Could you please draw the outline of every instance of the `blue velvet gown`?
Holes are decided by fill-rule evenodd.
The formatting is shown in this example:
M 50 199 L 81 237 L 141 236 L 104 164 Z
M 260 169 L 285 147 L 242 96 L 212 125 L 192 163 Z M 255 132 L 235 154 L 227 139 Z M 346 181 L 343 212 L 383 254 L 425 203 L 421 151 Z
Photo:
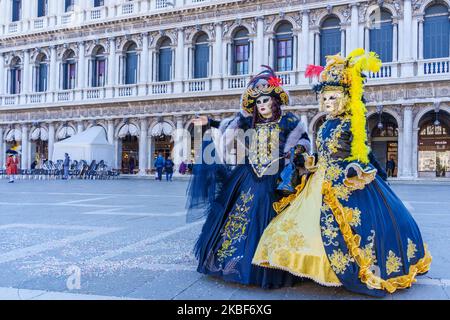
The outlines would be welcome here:
M 275 192 L 280 172 L 284 168 L 283 149 L 289 134 L 298 124 L 300 120 L 291 113 L 281 116 L 280 121 L 256 125 L 257 138 L 250 148 L 249 155 L 246 159 L 245 164 L 240 164 L 223 177 L 225 181 L 206 211 L 207 217 L 195 247 L 196 255 L 199 261 L 198 272 L 219 277 L 227 281 L 249 285 L 256 285 L 267 289 L 293 285 L 300 279 L 281 270 L 272 270 L 252 265 L 252 259 L 259 240 L 265 228 L 276 214 L 272 205 L 278 199 Z M 278 144 L 279 157 L 274 158 L 265 151 Z M 190 189 L 203 188 L 198 183 L 210 183 L 211 179 L 206 178 L 191 186 Z M 266 174 L 268 170 L 272 170 L 272 174 Z M 250 125 L 247 118 L 246 128 Z
M 342 285 L 350 291 L 376 296 L 380 296 L 411 286 L 417 275 L 427 273 L 431 263 L 431 257 L 423 242 L 419 228 L 408 210 L 390 188 L 377 174 L 373 164 L 347 160 L 351 139 L 350 118 L 346 116 L 327 120 L 318 131 L 317 146 L 319 157 L 317 169 L 310 177 L 305 187 L 271 223 L 261 238 L 253 261 L 257 265 L 285 270 L 297 275 L 308 277 L 323 285 L 336 286 Z M 301 240 L 296 242 L 284 240 L 294 236 Z M 290 225 L 287 229 L 282 225 Z

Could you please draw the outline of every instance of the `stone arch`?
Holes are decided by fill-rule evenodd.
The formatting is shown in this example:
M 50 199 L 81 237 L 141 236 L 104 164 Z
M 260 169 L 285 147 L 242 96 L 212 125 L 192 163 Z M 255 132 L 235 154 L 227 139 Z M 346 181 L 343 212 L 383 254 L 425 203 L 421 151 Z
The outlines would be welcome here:
M 326 112 L 319 112 L 310 120 L 308 128 L 308 132 L 313 133 L 314 133 L 314 129 L 316 125 L 317 121 L 327 114 Z
M 400 115 L 395 111 L 388 108 L 383 108 L 381 112 L 386 113 L 390 115 L 396 120 L 399 130 L 401 130 L 403 125 L 402 119 Z M 372 110 L 368 112 L 367 113 L 366 118 L 368 119 L 375 114 L 377 114 L 377 112 L 376 110 Z
M 385 9 L 391 13 L 393 19 L 397 14 L 396 8 L 391 4 L 389 3 L 383 3 L 383 5 L 381 8 L 379 5 L 375 4 L 370 5 L 367 10 L 365 17 L 364 16 L 365 22 L 368 22 L 369 21 L 371 16 L 376 10 L 380 10 Z
M 419 129 L 419 123 L 423 116 L 427 113 L 435 110 L 435 107 L 432 105 L 423 108 L 422 107 L 415 117 L 413 121 L 413 129 Z M 450 114 L 450 106 L 446 105 L 447 106 L 441 105 L 439 109 L 445 111 Z
M 207 28 L 201 28 L 190 34 L 187 39 L 187 43 L 190 43 L 195 44 L 195 42 L 197 38 L 200 34 L 205 33 L 208 37 L 208 41 L 213 41 L 211 40 L 215 38 L 214 37 L 210 30 Z
M 438 0 L 440 1 L 432 0 L 426 0 L 428 1 L 424 1 L 418 10 L 418 13 L 421 14 L 425 15 L 425 10 L 430 6 L 437 3 L 441 3 L 446 4 L 450 11 L 450 0 Z
M 325 20 L 331 17 L 335 17 L 339 20 L 340 24 L 340 25 L 347 20 L 345 19 L 344 15 L 343 17 L 341 13 L 332 11 L 332 12 L 325 11 L 318 16 L 317 21 L 317 25 L 315 25 L 319 28 L 321 28 Z
M 55 140 L 58 141 L 64 139 L 63 137 L 69 137 L 74 135 L 77 134 L 77 130 L 75 126 L 71 123 L 61 123 L 57 128 L 55 132 Z
M 301 24 L 300 26 L 295 19 L 290 16 L 279 17 L 279 15 L 271 24 L 268 28 L 267 32 L 271 33 L 271 32 L 275 33 L 278 26 L 284 22 L 290 23 L 292 25 L 292 29 L 297 29 L 301 28 Z
M 252 33 L 253 28 L 252 27 L 249 23 L 245 22 L 242 22 L 238 24 L 237 23 L 233 23 L 233 24 L 228 31 L 225 36 L 225 38 L 233 39 L 237 30 L 238 30 L 241 28 L 246 28 L 250 37 Z

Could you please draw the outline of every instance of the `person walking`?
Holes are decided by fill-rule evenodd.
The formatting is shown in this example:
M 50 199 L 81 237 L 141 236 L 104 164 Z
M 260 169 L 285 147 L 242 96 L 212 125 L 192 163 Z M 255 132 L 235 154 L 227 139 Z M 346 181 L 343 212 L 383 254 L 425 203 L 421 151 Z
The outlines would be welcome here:
M 155 167 L 157 171 L 157 180 L 158 180 L 162 181 L 162 177 L 163 169 L 165 165 L 165 161 L 163 155 L 162 157 L 162 153 L 159 153 L 157 158 L 155 162 Z
M 171 160 L 170 156 L 168 156 L 165 161 L 165 167 L 164 165 L 166 176 L 166 180 L 168 181 L 172 181 L 173 171 L 174 166 L 174 162 Z
M 179 172 L 180 174 L 185 175 L 187 170 L 187 166 L 185 162 L 183 161 L 182 161 L 179 168 Z
M 63 163 L 63 167 L 64 173 L 63 178 L 64 180 L 68 180 L 69 175 L 70 159 L 69 154 L 67 153 L 65 153 L 65 158 Z
M 6 172 L 8 176 L 9 174 L 9 183 L 14 183 L 14 175 L 17 175 L 18 173 L 18 164 L 19 162 L 16 156 L 12 154 L 11 153 L 8 157 L 6 165 Z
M 129 162 L 129 172 L 130 174 L 134 174 L 134 170 L 135 168 L 136 162 L 134 157 L 130 157 Z
M 394 172 L 395 170 L 396 164 L 394 160 L 394 156 L 391 155 L 390 159 L 387 161 L 386 165 L 386 169 L 388 177 L 392 177 L 394 176 Z

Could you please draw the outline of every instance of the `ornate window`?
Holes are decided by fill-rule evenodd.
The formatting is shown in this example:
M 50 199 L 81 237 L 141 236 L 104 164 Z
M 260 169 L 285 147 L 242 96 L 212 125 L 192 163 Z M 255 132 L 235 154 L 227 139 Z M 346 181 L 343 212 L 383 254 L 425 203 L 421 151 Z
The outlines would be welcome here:
M 12 10 L 11 21 L 14 22 L 18 21 L 21 19 L 22 7 L 22 0 L 12 0 Z
M 323 22 L 321 27 L 320 48 L 320 64 L 325 67 L 326 63 L 326 56 L 331 55 L 335 55 L 341 51 L 341 41 L 340 20 L 334 16 L 330 16 Z
M 274 63 L 276 71 L 291 71 L 293 64 L 293 44 L 292 25 L 287 22 L 281 22 L 276 29 L 275 41 L 276 45 L 275 46 L 276 50 L 275 55 L 275 61 Z
M 35 91 L 38 92 L 43 92 L 47 91 L 48 85 L 48 60 L 46 55 L 44 54 L 40 54 L 36 60 L 35 71 Z
M 423 47 L 424 53 L 423 52 L 424 59 L 440 58 L 449 57 L 449 24 L 450 26 L 449 17 L 449 8 L 445 5 L 441 3 L 437 3 L 428 7 L 425 11 L 424 26 L 424 43 Z
M 241 75 L 248 74 L 249 70 L 249 48 L 250 50 L 248 31 L 246 28 L 241 28 L 237 30 L 234 36 L 233 43 L 233 66 L 232 73 L 235 75 Z
M 47 15 L 48 13 L 48 0 L 37 0 L 37 17 L 43 17 Z
M 130 42 L 126 47 L 125 51 L 124 68 L 124 84 L 136 84 L 137 82 L 137 69 L 138 61 L 137 46 L 134 42 Z
M 159 48 L 158 59 L 158 81 L 170 81 L 172 77 L 171 78 L 172 72 L 172 50 L 171 41 L 168 37 L 162 40 L 162 41 Z
M 93 52 L 93 56 L 91 68 L 91 74 L 92 84 L 91 82 L 92 87 L 101 87 L 105 85 L 106 75 L 106 60 L 105 51 L 103 47 L 102 46 L 98 46 Z
M 21 92 L 22 78 L 22 67 L 20 58 L 17 57 L 12 60 L 11 64 L 10 73 L 10 94 L 18 94 Z
M 74 89 L 76 85 L 76 62 L 75 55 L 74 51 L 70 50 L 66 52 L 65 57 L 63 60 L 62 67 L 62 86 L 63 90 Z
M 209 59 L 209 50 L 208 35 L 203 32 L 197 36 L 195 41 L 194 54 L 194 78 L 204 78 L 208 77 Z
M 370 17 L 371 26 L 369 34 L 369 40 L 370 50 L 378 53 L 380 57 L 383 62 L 392 62 L 393 58 L 393 32 L 392 15 L 387 9 L 382 9 L 381 12 L 376 12 Z

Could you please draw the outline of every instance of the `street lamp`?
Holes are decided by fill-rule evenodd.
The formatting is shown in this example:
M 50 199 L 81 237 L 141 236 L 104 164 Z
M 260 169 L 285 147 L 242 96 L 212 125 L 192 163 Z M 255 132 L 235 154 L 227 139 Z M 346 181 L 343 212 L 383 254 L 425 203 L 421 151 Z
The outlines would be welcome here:
M 382 114 L 383 106 L 381 105 L 379 105 L 375 108 L 377 109 L 378 117 L 378 121 L 377 128 L 381 130 L 382 128 L 383 130 L 382 116 L 381 118 Z
M 439 126 L 440 125 L 439 116 L 440 103 L 436 102 L 438 103 L 435 103 L 434 107 L 435 111 L 434 109 L 435 115 L 435 120 L 433 124 L 436 126 Z

